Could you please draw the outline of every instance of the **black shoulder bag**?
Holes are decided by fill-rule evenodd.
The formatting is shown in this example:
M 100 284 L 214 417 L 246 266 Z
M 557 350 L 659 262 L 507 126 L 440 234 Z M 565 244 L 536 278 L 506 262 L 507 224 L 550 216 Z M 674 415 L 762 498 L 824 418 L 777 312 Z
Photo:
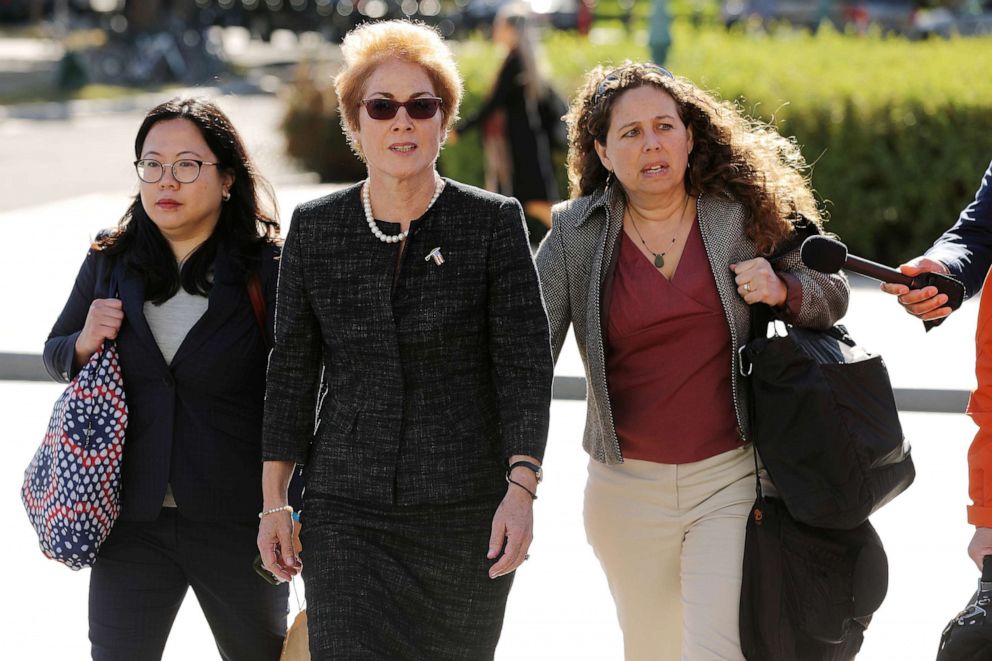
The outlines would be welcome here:
M 909 446 L 905 443 L 887 370 L 881 356 L 869 354 L 858 346 L 840 324 L 824 331 L 803 329 L 776 322 L 773 336 L 765 336 L 770 309 L 756 310 L 752 307 L 753 339 L 740 349 L 742 371 L 750 381 L 752 409 L 751 428 L 758 452 L 791 515 L 801 523 L 824 528 L 853 529 L 909 486 L 916 477 Z
M 757 479 L 757 497 L 747 522 L 740 610 L 741 648 L 749 661 L 784 659 L 811 661 L 847 661 L 854 658 L 863 643 L 863 632 L 887 593 L 888 565 L 881 541 L 868 520 L 868 516 L 908 487 L 916 475 L 903 435 L 887 371 L 881 357 L 861 350 L 841 325 L 821 332 L 778 323 L 772 337 L 767 332 L 772 313 L 766 305 L 751 307 L 752 339 L 740 349 L 741 369 L 750 382 L 750 423 L 757 470 L 759 454 L 781 498 L 765 496 Z
M 882 359 L 861 353 L 840 326 L 821 333 L 787 326 L 787 334 L 753 338 L 742 350 L 742 362 L 751 381 L 750 413 L 757 471 L 759 453 L 782 498 L 766 496 L 756 478 L 756 499 L 747 522 L 740 608 L 741 650 L 749 661 L 800 659 L 804 661 L 853 661 L 863 642 L 864 631 L 887 593 L 888 565 L 884 547 L 866 516 L 903 490 L 912 481 L 913 468 L 907 452 L 901 455 L 902 435 Z M 755 335 L 764 333 L 771 310 L 751 309 Z M 871 433 L 864 433 L 858 421 L 861 416 L 875 416 Z M 884 488 L 878 482 L 874 465 L 882 471 Z M 858 408 L 861 399 L 876 403 Z M 846 410 L 853 406 L 859 413 L 853 416 Z M 840 366 L 855 368 L 850 371 L 832 369 Z M 891 448 L 897 439 L 900 452 Z

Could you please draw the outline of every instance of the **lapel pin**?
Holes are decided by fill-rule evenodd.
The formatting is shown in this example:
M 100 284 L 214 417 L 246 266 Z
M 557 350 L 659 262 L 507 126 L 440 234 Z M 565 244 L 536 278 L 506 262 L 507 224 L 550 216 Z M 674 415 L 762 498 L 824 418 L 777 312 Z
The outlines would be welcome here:
M 425 257 L 425 261 L 429 261 L 433 258 L 434 263 L 439 266 L 445 263 L 440 247 L 436 247 Z

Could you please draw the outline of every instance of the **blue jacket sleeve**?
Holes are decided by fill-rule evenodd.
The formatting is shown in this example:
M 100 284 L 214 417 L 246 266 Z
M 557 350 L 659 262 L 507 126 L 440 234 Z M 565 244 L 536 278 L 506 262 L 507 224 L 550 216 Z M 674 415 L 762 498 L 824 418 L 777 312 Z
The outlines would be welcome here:
M 954 226 L 944 233 L 924 255 L 947 266 L 952 275 L 960 279 L 964 283 L 966 297 L 971 297 L 979 291 L 992 262 L 992 164 L 991 162 L 976 193 L 974 201 L 963 210 Z
M 73 365 L 75 353 L 75 343 L 85 323 L 90 306 L 95 297 L 95 289 L 97 280 L 98 256 L 92 248 L 88 253 L 79 271 L 69 298 L 53 327 L 46 341 L 43 352 L 44 365 L 50 376 L 57 381 L 67 382 L 74 377 L 79 370 Z

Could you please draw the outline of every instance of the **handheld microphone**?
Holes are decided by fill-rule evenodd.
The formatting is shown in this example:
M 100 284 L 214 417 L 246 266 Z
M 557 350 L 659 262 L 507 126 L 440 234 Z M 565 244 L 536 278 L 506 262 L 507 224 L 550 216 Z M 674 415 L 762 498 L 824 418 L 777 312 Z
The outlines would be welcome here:
M 954 310 L 960 307 L 964 299 L 964 288 L 962 283 L 956 279 L 946 275 L 930 272 L 924 272 L 914 277 L 908 276 L 893 268 L 849 254 L 846 245 L 839 241 L 820 235 L 815 235 L 807 238 L 802 244 L 800 253 L 803 263 L 809 268 L 819 272 L 833 274 L 844 268 L 852 272 L 886 283 L 906 285 L 910 290 L 917 290 L 929 286 L 935 287 L 939 293 L 947 294 L 948 299 L 945 305 Z

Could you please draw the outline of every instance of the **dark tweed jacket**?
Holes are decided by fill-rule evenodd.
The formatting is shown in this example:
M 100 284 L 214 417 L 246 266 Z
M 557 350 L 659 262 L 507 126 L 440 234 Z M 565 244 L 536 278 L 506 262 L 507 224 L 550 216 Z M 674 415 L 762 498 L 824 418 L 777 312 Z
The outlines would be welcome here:
M 515 453 L 543 457 L 548 427 L 553 370 L 547 320 L 519 202 L 448 180 L 434 207 L 414 223 L 397 273 L 400 244 L 385 244 L 371 235 L 364 217 L 358 184 L 297 208 L 284 247 L 277 293 L 275 343 L 269 365 L 263 436 L 263 457 L 267 460 L 290 460 L 305 464 L 307 492 L 386 504 L 444 504 L 503 493 L 507 458 Z M 427 254 L 439 246 L 445 262 L 438 266 Z M 315 421 L 321 377 L 326 390 Z M 395 224 L 381 224 L 383 232 L 398 231 Z
M 556 205 L 553 212 L 553 228 L 539 248 L 537 262 L 547 307 L 555 361 L 571 324 L 585 368 L 587 383 L 587 411 L 583 447 L 596 460 L 610 465 L 623 462 L 614 424 L 606 374 L 606 347 L 604 342 L 607 314 L 604 298 L 615 268 L 618 242 L 621 236 L 624 200 L 618 188 L 614 185 L 609 190 Z M 738 348 L 749 339 L 751 332 L 749 307 L 738 294 L 730 264 L 758 256 L 755 247 L 745 234 L 745 209 L 739 203 L 702 195 L 697 202 L 698 221 L 705 249 L 727 319 L 731 338 L 731 349 L 727 364 L 733 376 L 732 383 L 739 438 L 743 442 L 749 438 L 747 398 L 749 394 L 739 369 Z M 809 270 L 802 264 L 797 246 L 771 261 L 776 271 L 792 274 L 800 284 L 802 297 L 795 317 L 786 320 L 801 327 L 827 329 L 845 314 L 850 293 L 844 274 L 826 275 Z

